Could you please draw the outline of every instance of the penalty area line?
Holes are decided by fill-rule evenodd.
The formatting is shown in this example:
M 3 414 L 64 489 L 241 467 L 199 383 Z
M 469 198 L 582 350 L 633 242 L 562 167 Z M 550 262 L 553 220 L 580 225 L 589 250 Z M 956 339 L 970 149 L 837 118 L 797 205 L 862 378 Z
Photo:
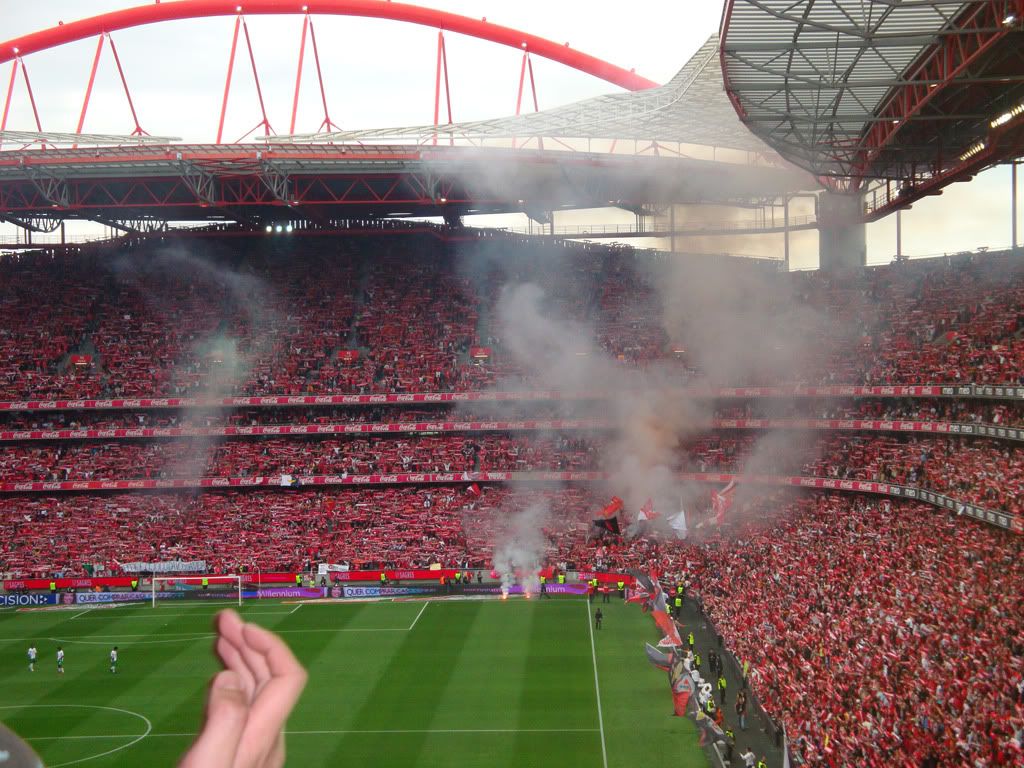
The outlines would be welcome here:
M 430 603 L 429 599 L 423 605 L 411 624 L 408 629 L 408 631 L 412 631 L 419 619 L 422 615 L 426 608 Z

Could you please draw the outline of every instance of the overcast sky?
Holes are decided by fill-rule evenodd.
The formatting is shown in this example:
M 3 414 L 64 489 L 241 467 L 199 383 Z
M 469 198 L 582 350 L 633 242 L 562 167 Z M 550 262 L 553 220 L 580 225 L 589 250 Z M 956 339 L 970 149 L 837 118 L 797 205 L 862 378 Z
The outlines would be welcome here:
M 562 42 L 663 83 L 671 78 L 719 25 L 722 4 L 717 0 L 667 0 L 632 3 L 624 14 L 622 3 L 602 0 L 423 0 L 422 4 L 477 17 Z M 436 32 L 428 28 L 386 21 L 341 17 L 314 17 L 331 119 L 345 128 L 409 125 L 432 122 Z M 171 23 L 117 32 L 114 36 L 142 127 L 153 135 L 177 136 L 190 141 L 212 141 L 216 134 L 233 21 L 226 17 Z M 1010 172 L 1002 166 L 917 205 L 903 217 L 903 252 L 919 255 L 1010 244 Z M 446 40 L 455 121 L 499 116 L 514 113 L 520 58 L 519 51 L 449 33 Z M 96 39 L 28 56 L 26 61 L 44 130 L 74 131 L 78 119 Z M 279 134 L 288 131 L 302 16 L 249 17 L 248 21 L 270 123 Z M 44 0 L 38 4 L 0 1 L 0 37 L 9 38 L 101 12 L 142 4 L 115 0 Z M 84 131 L 128 133 L 134 128 L 109 49 L 103 54 Z M 541 109 L 616 90 L 605 82 L 536 57 L 534 63 Z M 237 139 L 261 121 L 251 71 L 240 46 L 225 128 L 225 140 Z M 313 132 L 323 118 L 309 46 L 296 132 Z M 894 217 L 868 228 L 869 260 L 885 262 L 895 253 Z M 26 91 L 18 80 L 8 122 L 9 129 L 34 129 Z M 10 65 L 0 71 L 0 87 L 6 88 Z M 809 258 L 814 245 L 805 242 L 801 256 Z

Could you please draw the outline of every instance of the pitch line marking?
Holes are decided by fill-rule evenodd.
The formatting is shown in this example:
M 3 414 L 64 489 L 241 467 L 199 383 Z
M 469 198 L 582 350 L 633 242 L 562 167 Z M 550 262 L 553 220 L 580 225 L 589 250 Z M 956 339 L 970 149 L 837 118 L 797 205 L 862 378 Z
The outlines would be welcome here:
M 153 727 L 151 721 L 145 716 L 130 710 L 114 707 L 94 705 L 70 704 L 29 704 L 27 705 L 14 705 L 0 706 L 0 709 L 59 708 L 82 708 L 111 711 L 129 715 L 140 719 L 145 723 L 146 729 L 143 734 L 127 734 L 105 737 L 87 737 L 91 738 L 132 738 L 130 742 L 98 754 L 51 765 L 50 768 L 60 768 L 85 762 L 104 757 L 129 748 L 150 735 Z M 25 737 L 27 741 L 40 740 L 44 738 L 54 738 L 59 739 L 71 737 L 64 736 L 60 737 L 40 737 L 36 739 Z
M 422 615 L 426 608 L 430 603 L 429 599 L 423 605 L 411 624 L 408 629 L 409 632 L 414 628 L 419 619 Z
M 70 617 L 70 620 L 76 619 L 92 611 L 92 607 L 82 611 Z
M 302 603 L 299 603 L 295 608 L 288 612 L 286 613 L 289 615 L 293 614 L 299 610 L 303 605 Z
M 285 731 L 286 736 L 364 734 L 368 735 L 377 734 L 483 734 L 493 733 L 497 734 L 512 733 L 597 733 L 599 729 L 589 728 L 543 728 L 531 729 L 390 729 L 368 730 L 293 730 Z M 136 738 L 139 734 L 105 734 L 99 735 L 36 736 L 23 737 L 26 741 L 112 739 L 125 738 Z M 149 738 L 170 737 L 195 737 L 198 732 L 158 733 L 143 734 Z
M 589 608 L 589 600 L 586 604 L 587 623 L 589 631 L 592 654 L 594 677 L 599 725 L 599 729 L 601 740 L 603 768 L 608 768 L 608 764 L 603 718 L 596 657 L 596 651 L 594 639 L 594 631 Z
M 136 613 L 122 612 L 116 618 L 127 620 L 142 619 L 160 619 L 174 617 L 188 617 L 207 618 L 211 615 L 199 612 L 191 613 L 158 613 L 151 615 Z M 295 612 L 293 611 L 244 611 L 240 612 L 240 616 L 244 617 L 254 615 L 288 615 Z M 95 609 L 90 609 L 71 617 L 73 619 Z M 108 618 L 106 616 L 89 617 L 87 618 L 102 619 Z

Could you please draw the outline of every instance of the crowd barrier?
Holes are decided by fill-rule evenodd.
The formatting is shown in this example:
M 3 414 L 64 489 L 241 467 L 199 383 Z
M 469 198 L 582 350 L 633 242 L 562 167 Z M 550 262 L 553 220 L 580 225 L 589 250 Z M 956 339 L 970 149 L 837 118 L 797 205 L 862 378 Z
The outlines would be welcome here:
M 450 434 L 484 432 L 549 431 L 595 431 L 613 429 L 612 422 L 598 419 L 534 420 L 492 421 L 385 422 L 350 424 L 287 425 L 206 427 L 100 428 L 44 430 L 0 430 L 0 442 L 72 440 L 198 439 L 207 438 L 355 435 L 383 435 Z M 989 437 L 1024 441 L 1024 430 L 990 424 L 904 420 L 864 419 L 826 419 L 749 418 L 745 419 L 712 419 L 707 423 L 711 430 L 760 430 L 867 431 Z
M 340 394 L 241 396 L 218 398 L 170 397 L 60 399 L 0 401 L 0 412 L 83 410 L 156 410 L 337 406 L 369 406 L 482 402 L 580 401 L 609 399 L 613 394 L 607 391 L 562 392 L 558 391 L 494 391 L 477 392 Z M 700 399 L 815 398 L 970 398 L 1024 400 L 1024 385 L 929 384 L 925 385 L 877 385 L 873 386 L 839 385 L 822 386 L 728 387 L 720 388 L 696 387 L 671 390 L 675 394 Z
M 173 439 L 206 438 L 359 435 L 399 435 L 435 433 L 599 430 L 611 427 L 607 421 L 589 419 L 585 420 L 533 419 L 506 421 L 458 421 L 347 423 L 304 425 L 230 426 L 220 427 L 177 427 L 34 430 L 0 430 L 0 441 L 103 439 L 101 440 L 129 440 L 151 438 L 169 438 Z

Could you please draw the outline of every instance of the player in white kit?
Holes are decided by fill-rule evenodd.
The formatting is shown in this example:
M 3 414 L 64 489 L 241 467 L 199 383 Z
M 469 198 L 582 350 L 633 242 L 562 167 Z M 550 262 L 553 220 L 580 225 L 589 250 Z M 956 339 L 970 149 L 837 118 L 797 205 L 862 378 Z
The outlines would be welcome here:
M 58 647 L 56 656 L 57 660 L 57 669 L 59 674 L 64 674 L 64 652 L 62 648 Z
M 117 669 L 118 653 L 118 649 L 115 645 L 110 652 L 110 673 L 116 673 Z
M 29 663 L 29 670 L 34 673 L 35 670 L 35 665 L 37 658 L 37 650 L 34 644 L 31 644 L 27 652 L 27 655 Z

